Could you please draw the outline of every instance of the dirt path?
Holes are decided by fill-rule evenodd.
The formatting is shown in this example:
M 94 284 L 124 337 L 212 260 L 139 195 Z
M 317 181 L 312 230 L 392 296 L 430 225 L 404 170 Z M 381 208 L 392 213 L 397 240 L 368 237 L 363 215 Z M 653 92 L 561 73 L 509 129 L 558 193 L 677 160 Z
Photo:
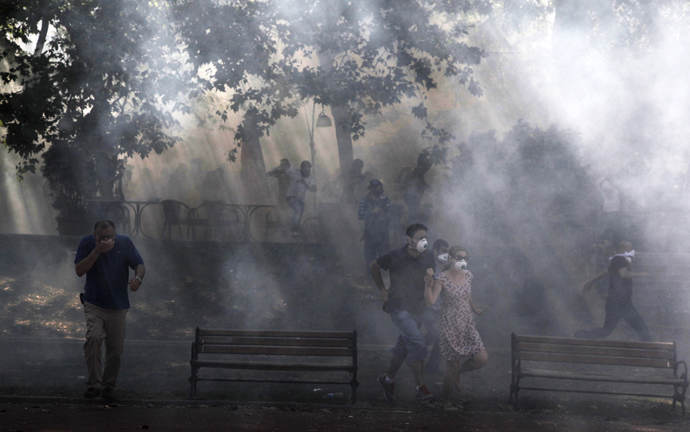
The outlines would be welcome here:
M 690 422 L 680 416 L 663 420 L 653 419 L 620 418 L 569 414 L 496 412 L 463 410 L 449 413 L 439 409 L 358 409 L 313 405 L 293 405 L 271 406 L 244 405 L 200 406 L 154 404 L 111 406 L 95 404 L 43 403 L 0 403 L 0 431 L 32 432 L 37 431 L 61 431 L 84 432 L 97 430 L 101 432 L 149 430 L 156 431 L 243 431 L 282 431 L 291 432 L 348 431 L 374 432 L 391 431 L 517 431 L 581 432 L 686 431 L 690 426 Z

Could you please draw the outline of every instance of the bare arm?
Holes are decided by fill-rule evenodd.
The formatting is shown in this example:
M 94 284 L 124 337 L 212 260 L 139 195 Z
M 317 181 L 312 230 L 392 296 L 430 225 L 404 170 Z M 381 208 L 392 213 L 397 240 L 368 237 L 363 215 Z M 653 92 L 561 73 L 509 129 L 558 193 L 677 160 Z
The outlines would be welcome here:
M 276 177 L 281 174 L 285 174 L 288 168 L 289 167 L 287 167 L 283 165 L 279 165 L 279 166 L 270 171 L 266 173 L 268 175 L 266 176 Z
M 472 311 L 476 314 L 480 316 L 483 316 L 484 312 L 482 309 L 476 307 L 476 305 L 474 304 L 472 296 L 470 294 L 469 299 L 469 301 Z
M 380 299 L 385 302 L 388 301 L 388 294 L 384 284 L 383 279 L 381 273 L 381 268 L 377 261 L 373 260 L 369 267 L 370 271 L 376 285 L 379 290 L 380 295 Z
M 130 291 L 136 292 L 140 287 L 144 277 L 145 273 L 145 268 L 144 264 L 139 264 L 135 270 L 135 276 L 129 281 Z
M 593 278 L 582 285 L 582 292 L 588 292 L 591 288 L 593 284 L 597 281 L 602 279 L 608 275 L 608 270 L 604 270 L 598 274 Z
M 426 305 L 430 306 L 436 303 L 442 289 L 442 284 L 436 279 L 433 283 L 427 283 L 425 286 L 425 292 L 424 296 Z

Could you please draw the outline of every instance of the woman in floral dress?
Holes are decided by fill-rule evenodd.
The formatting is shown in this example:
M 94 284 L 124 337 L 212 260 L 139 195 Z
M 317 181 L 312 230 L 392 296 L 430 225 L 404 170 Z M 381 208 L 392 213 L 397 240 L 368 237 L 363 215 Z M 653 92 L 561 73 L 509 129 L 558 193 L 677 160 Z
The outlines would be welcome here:
M 452 407 L 451 399 L 454 387 L 460 391 L 462 387 L 460 379 L 460 374 L 483 367 L 488 362 L 488 357 L 480 336 L 475 327 L 472 311 L 482 317 L 483 311 L 474 305 L 471 295 L 471 283 L 473 275 L 466 267 L 469 253 L 461 247 L 455 246 L 449 250 L 448 257 L 450 268 L 434 278 L 433 282 L 429 282 L 429 277 L 425 287 L 425 298 L 427 305 L 435 304 L 440 294 L 443 301 L 439 319 L 441 356 L 446 360 L 447 364 L 443 385 L 443 398 L 447 407 Z M 468 359 L 461 363 L 464 358 Z

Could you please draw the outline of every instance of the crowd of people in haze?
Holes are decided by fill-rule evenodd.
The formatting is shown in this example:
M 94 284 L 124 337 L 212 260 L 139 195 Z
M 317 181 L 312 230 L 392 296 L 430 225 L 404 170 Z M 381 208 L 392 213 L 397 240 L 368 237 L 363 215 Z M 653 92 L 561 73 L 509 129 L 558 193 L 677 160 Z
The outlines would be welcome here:
M 429 230 L 423 222 L 426 218 L 421 205 L 423 195 L 430 188 L 424 179 L 432 164 L 420 156 L 415 167 L 400 174 L 408 220 L 412 222 L 404 231 L 406 242 L 391 249 L 390 233 L 396 229 L 391 222 L 392 207 L 381 180 L 362 175 L 363 161 L 355 160 L 350 169 L 342 174 L 341 202 L 358 204 L 358 219 L 363 221 L 364 263 L 378 291 L 383 310 L 390 318 L 398 333 L 387 368 L 377 379 L 386 400 L 396 403 L 395 379 L 403 364 L 408 364 L 414 378 L 416 398 L 424 404 L 437 400 L 425 382 L 425 373 L 438 373 L 445 361 L 445 372 L 442 388 L 442 401 L 445 409 L 458 410 L 453 400 L 454 393 L 463 391 L 463 374 L 484 367 L 488 361 L 487 351 L 475 324 L 474 315 L 483 316 L 485 312 L 474 303 L 472 296 L 473 273 L 469 268 L 470 254 L 467 248 L 438 237 L 429 248 Z M 101 397 L 107 401 L 115 401 L 115 388 L 121 360 L 129 301 L 128 290 L 134 292 L 141 287 L 145 273 L 144 261 L 131 240 L 116 233 L 113 221 L 101 220 L 95 224 L 93 233 L 81 239 L 75 258 L 77 276 L 87 275 L 82 298 L 86 322 L 86 339 L 84 353 L 88 372 L 86 398 Z M 626 321 L 644 342 L 653 339 L 644 320 L 633 304 L 633 279 L 649 277 L 647 273 L 633 271 L 632 264 L 635 254 L 632 242 L 625 238 L 620 216 L 620 193 L 608 178 L 598 182 L 603 199 L 599 236 L 617 247 L 609 258 L 607 267 L 582 286 L 583 293 L 589 291 L 596 281 L 609 277 L 609 288 L 605 309 L 606 315 L 603 327 L 576 331 L 571 337 L 593 339 L 608 337 L 621 320 Z M 292 168 L 287 158 L 266 174 L 277 179 L 281 198 L 292 211 L 290 230 L 292 237 L 298 237 L 308 192 L 315 194 L 317 189 L 310 161 L 302 161 L 298 168 Z M 368 193 L 357 196 L 363 181 Z M 104 365 L 100 354 L 103 343 L 106 348 Z M 383 272 L 388 272 L 390 284 L 385 286 Z M 135 270 L 131 279 L 129 269 Z
M 445 410 L 458 410 L 453 398 L 454 393 L 463 391 L 462 374 L 484 367 L 488 361 L 487 351 L 475 326 L 474 315 L 483 316 L 485 312 L 474 303 L 472 296 L 473 274 L 468 267 L 470 256 L 468 249 L 458 245 L 452 246 L 444 239 L 437 239 L 429 249 L 428 229 L 420 222 L 406 227 L 406 244 L 388 251 L 374 249 L 368 268 L 379 294 L 383 311 L 388 314 L 398 333 L 387 368 L 377 379 L 387 401 L 396 402 L 395 378 L 404 363 L 409 366 L 415 381 L 415 396 L 421 402 L 427 404 L 437 400 L 425 382 L 424 373 L 439 373 L 441 360 L 445 360 L 445 372 L 442 388 L 442 400 Z M 86 320 L 86 338 L 84 354 L 88 371 L 85 398 L 103 398 L 107 403 L 116 400 L 115 390 L 124 346 L 127 312 L 130 306 L 128 291 L 138 292 L 146 273 L 143 259 L 130 238 L 117 234 L 113 221 L 101 220 L 95 224 L 93 234 L 81 238 L 75 258 L 75 270 L 78 276 L 86 276 L 84 291 L 80 296 Z M 607 337 L 622 319 L 628 322 L 643 341 L 653 340 L 646 324 L 632 302 L 632 279 L 649 276 L 643 272 L 633 272 L 631 266 L 635 253 L 631 241 L 621 241 L 607 269 L 583 285 L 583 290 L 588 291 L 594 282 L 608 276 L 610 284 L 603 327 L 575 332 L 572 337 L 593 339 Z M 371 193 L 362 205 L 364 213 L 378 214 L 389 205 L 383 195 L 380 182 L 372 180 L 370 184 Z M 383 271 L 389 274 L 389 287 L 384 284 Z M 293 174 L 308 178 L 309 173 L 300 170 Z M 102 359 L 102 345 L 105 345 L 105 364 Z M 375 230 L 377 225 L 371 221 L 368 228 Z M 309 190 L 308 180 L 303 180 L 305 189 Z M 129 269 L 134 270 L 134 276 L 130 278 Z
M 363 172 L 364 162 L 360 159 L 355 159 L 349 169 L 343 171 L 334 178 L 329 180 L 325 188 L 328 195 L 345 205 L 359 205 L 358 218 L 365 221 L 364 240 L 364 256 L 367 261 L 372 257 L 372 251 L 385 252 L 389 247 L 389 233 L 393 208 L 389 199 L 384 193 L 383 181 Z M 302 161 L 299 169 L 292 168 L 289 159 L 283 158 L 277 167 L 267 172 L 267 176 L 277 179 L 278 205 L 284 209 L 287 205 L 293 212 L 290 225 L 290 233 L 292 237 L 301 237 L 300 226 L 305 207 L 306 191 L 316 193 L 317 189 L 310 161 Z M 431 188 L 424 178 L 432 165 L 428 158 L 420 155 L 414 168 L 402 167 L 396 181 L 402 192 L 407 220 L 427 221 L 430 215 L 422 210 L 422 197 Z M 402 213 L 398 210 L 398 217 Z

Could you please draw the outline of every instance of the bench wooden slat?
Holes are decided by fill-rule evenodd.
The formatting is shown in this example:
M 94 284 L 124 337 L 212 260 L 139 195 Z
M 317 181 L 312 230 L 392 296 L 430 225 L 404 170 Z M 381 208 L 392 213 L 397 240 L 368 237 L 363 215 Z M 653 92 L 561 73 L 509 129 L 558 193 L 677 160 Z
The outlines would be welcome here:
M 350 348 L 328 348 L 306 347 L 283 347 L 261 346 L 246 346 L 224 345 L 202 345 L 199 351 L 200 354 L 234 354 L 257 355 L 274 355 L 297 356 L 353 356 L 354 350 Z
M 658 350 L 667 350 L 674 351 L 674 344 L 667 342 L 648 342 L 626 341 L 597 340 L 587 339 L 542 336 L 520 335 L 515 335 L 516 342 L 526 342 L 545 343 L 569 345 L 579 345 L 598 346 L 609 347 L 632 348 Z
M 520 359 L 523 361 L 537 361 L 550 362 L 573 363 L 581 363 L 620 366 L 630 366 L 660 368 L 673 368 L 672 361 L 661 359 L 646 359 L 626 357 L 617 357 L 603 356 L 551 353 L 529 352 L 520 352 Z
M 273 330 L 250 330 L 228 329 L 200 329 L 198 331 L 200 336 L 239 336 L 262 337 L 288 337 L 321 338 L 336 338 L 353 339 L 353 332 L 333 331 L 295 331 Z
M 201 339 L 204 344 L 239 345 L 253 345 L 276 346 L 292 346 L 315 347 L 352 347 L 355 342 L 351 339 L 323 339 L 305 338 L 283 337 L 279 338 L 273 337 L 263 337 L 205 336 Z
M 591 381 L 613 382 L 628 383 L 649 384 L 672 385 L 684 385 L 684 380 L 679 378 L 675 379 L 659 378 L 650 378 L 634 377 L 630 375 L 622 376 L 590 374 L 580 374 L 564 371 L 543 370 L 535 369 L 522 369 L 519 374 L 523 377 L 550 378 Z
M 352 371 L 357 367 L 350 364 L 291 364 L 273 363 L 251 362 L 227 362 L 208 360 L 195 360 L 192 365 L 200 367 L 219 368 L 250 370 L 294 371 Z
M 657 350 L 630 348 L 607 347 L 601 346 L 591 346 L 569 345 L 540 343 L 524 342 L 517 342 L 517 349 L 522 352 L 532 351 L 533 352 L 550 352 L 570 354 L 605 356 L 630 357 L 659 359 L 674 360 L 674 353 L 669 350 Z

